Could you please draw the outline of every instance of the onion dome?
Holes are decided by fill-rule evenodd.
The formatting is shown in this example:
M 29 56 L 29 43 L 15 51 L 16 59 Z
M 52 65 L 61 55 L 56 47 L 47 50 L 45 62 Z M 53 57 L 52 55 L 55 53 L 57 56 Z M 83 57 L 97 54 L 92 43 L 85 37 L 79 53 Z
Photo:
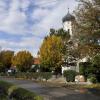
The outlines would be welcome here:
M 66 16 L 64 16 L 64 18 L 62 20 L 63 23 L 67 21 L 71 21 L 75 20 L 75 17 L 69 13 L 69 9 L 68 8 L 68 12 Z

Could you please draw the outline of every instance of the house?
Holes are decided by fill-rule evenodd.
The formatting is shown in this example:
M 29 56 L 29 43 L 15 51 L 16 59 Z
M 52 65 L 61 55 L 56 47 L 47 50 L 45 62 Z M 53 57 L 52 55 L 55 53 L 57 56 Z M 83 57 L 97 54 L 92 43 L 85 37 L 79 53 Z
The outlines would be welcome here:
M 37 72 L 39 71 L 40 65 L 40 61 L 39 56 L 38 58 L 34 58 L 33 60 L 32 69 Z
M 40 59 L 38 58 L 34 58 L 33 61 L 33 65 L 40 65 Z

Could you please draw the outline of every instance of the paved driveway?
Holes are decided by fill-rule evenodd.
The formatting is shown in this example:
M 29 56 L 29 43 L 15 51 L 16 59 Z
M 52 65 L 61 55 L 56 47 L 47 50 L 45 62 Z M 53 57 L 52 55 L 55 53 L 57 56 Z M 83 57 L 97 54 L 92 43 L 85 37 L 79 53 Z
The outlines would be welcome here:
M 42 85 L 38 83 L 36 83 L 32 81 L 24 80 L 20 80 L 6 79 L 2 79 L 0 80 L 4 80 L 12 83 L 18 86 L 29 90 L 37 93 L 43 96 L 45 100 L 100 100 L 100 95 L 96 95 L 90 92 L 83 93 L 79 93 L 81 92 L 77 90 L 78 91 L 74 90 L 70 90 L 65 88 L 59 87 L 51 87 Z

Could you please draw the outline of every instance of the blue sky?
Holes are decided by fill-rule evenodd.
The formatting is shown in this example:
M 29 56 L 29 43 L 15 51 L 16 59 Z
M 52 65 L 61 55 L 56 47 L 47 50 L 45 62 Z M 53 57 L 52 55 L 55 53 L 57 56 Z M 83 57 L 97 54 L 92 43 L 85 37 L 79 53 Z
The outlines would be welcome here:
M 49 33 L 49 29 L 52 28 L 53 28 L 57 29 L 62 27 L 62 17 L 67 14 L 67 9 L 69 6 L 70 10 L 71 13 L 77 4 L 75 1 L 76 0 L 0 0 L 0 46 L 1 46 L 3 50 L 13 50 L 16 52 L 20 51 L 21 50 L 28 50 L 34 55 L 32 56 L 36 56 L 37 52 L 39 49 L 41 45 L 43 38 Z

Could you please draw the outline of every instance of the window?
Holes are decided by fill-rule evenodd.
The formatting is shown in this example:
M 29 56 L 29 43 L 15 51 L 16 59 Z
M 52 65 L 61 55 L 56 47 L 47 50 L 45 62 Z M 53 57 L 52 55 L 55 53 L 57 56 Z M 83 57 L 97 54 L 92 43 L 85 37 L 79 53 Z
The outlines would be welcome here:
M 70 29 L 68 29 L 68 33 L 70 33 Z

